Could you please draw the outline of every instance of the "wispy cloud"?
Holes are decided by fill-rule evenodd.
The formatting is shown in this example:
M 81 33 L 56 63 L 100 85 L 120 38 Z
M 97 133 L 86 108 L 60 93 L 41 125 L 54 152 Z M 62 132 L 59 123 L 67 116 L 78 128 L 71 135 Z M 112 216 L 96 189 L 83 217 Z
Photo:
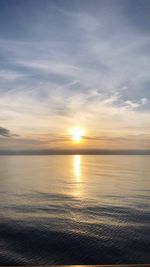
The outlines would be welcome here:
M 0 76 L 1 82 L 3 80 L 7 82 L 9 81 L 13 82 L 12 81 L 20 78 L 25 76 L 25 75 L 14 71 L 10 71 L 2 70 L 0 72 Z

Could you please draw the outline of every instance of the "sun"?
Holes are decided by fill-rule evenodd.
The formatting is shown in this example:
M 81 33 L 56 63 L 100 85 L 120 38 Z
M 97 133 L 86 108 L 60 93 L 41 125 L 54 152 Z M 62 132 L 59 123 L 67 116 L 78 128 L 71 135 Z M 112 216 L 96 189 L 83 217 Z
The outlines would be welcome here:
M 72 128 L 71 131 L 72 140 L 76 142 L 80 142 L 82 137 L 84 134 L 84 129 L 79 127 L 74 127 L 76 128 Z

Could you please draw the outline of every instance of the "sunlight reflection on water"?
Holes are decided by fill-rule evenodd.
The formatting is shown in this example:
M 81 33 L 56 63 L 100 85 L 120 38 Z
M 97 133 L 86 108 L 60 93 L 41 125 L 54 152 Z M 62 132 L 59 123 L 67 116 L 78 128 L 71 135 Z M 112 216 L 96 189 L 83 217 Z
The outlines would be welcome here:
M 76 177 L 76 181 L 79 182 L 80 182 L 80 178 L 81 172 L 80 174 L 81 168 L 81 156 L 79 155 L 74 155 L 74 157 L 73 161 L 74 165 L 73 169 L 75 177 Z
M 149 228 L 150 178 L 149 180 L 150 168 L 150 157 L 146 156 L 98 156 L 72 155 L 70 156 L 20 156 L 0 157 L 0 264 L 14 265 L 63 264 L 88 264 L 121 263 L 145 263 L 149 262 L 149 254 L 148 250 L 149 244 L 148 232 Z
M 73 195 L 77 197 L 80 197 L 81 199 L 82 195 L 82 172 L 81 157 L 83 156 L 78 155 L 74 155 L 73 158 L 73 174 L 75 178 L 75 185 Z

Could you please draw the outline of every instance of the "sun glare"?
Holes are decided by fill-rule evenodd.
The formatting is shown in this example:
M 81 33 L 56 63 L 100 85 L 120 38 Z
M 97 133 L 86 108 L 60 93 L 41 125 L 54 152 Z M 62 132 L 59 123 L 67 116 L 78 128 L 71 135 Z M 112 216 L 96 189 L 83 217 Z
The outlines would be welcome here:
M 72 140 L 76 142 L 82 141 L 81 140 L 82 135 L 83 137 L 84 132 L 83 128 L 82 128 L 74 127 L 76 128 L 72 128 L 71 131 Z

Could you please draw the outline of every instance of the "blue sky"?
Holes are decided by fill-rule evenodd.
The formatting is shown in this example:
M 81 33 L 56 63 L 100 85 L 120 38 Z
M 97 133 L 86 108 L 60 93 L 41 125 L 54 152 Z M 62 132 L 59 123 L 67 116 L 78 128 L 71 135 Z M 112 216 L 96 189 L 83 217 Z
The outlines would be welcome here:
M 0 135 L 0 149 L 51 148 L 68 148 L 72 147 L 69 135 L 69 129 L 76 126 L 85 127 L 85 133 L 84 142 L 79 147 L 120 148 L 150 148 L 149 140 L 150 136 L 150 30 L 150 0 L 116 0 L 94 1 L 82 0 L 78 1 L 56 0 L 0 0 Z

